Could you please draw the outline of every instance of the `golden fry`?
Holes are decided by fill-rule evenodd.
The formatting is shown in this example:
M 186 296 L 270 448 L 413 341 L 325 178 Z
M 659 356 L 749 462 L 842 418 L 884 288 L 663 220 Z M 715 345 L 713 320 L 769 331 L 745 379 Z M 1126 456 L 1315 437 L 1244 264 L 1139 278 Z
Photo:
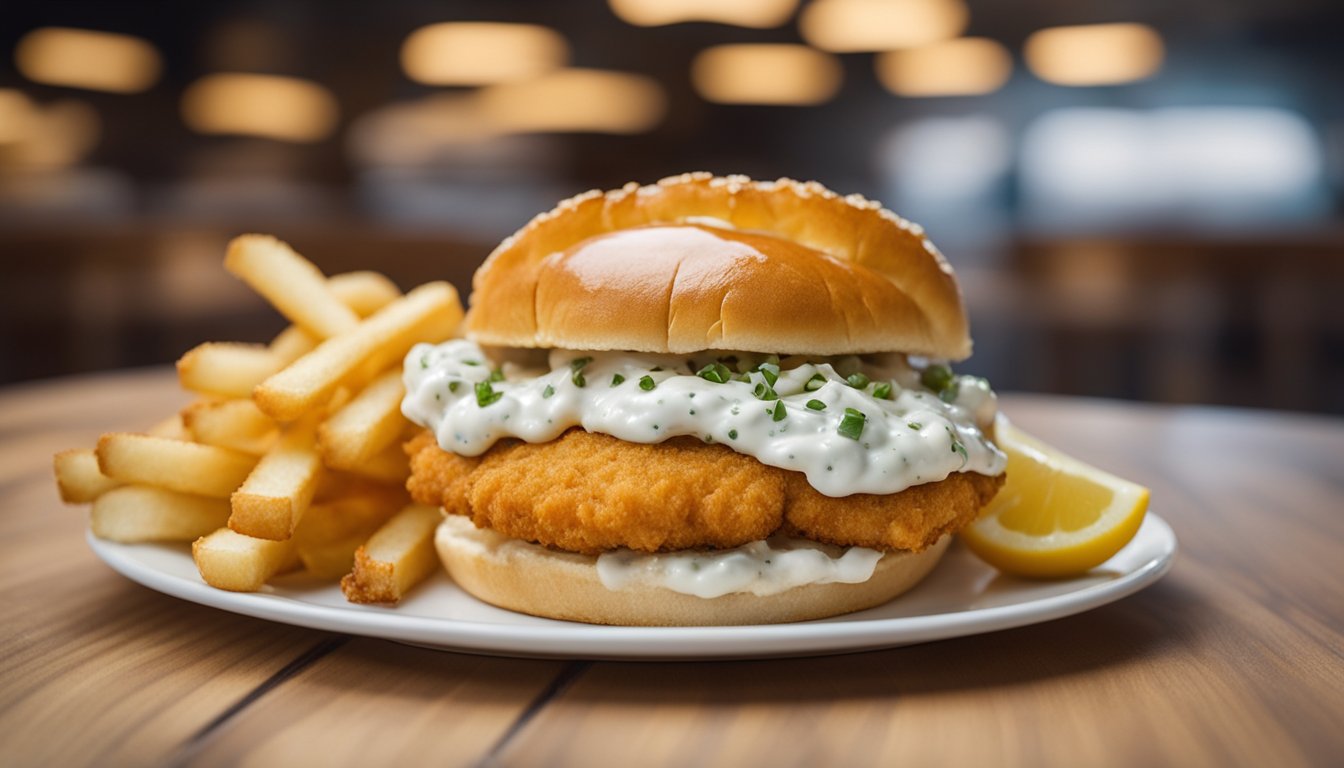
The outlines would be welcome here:
M 385 524 L 356 552 L 353 571 L 341 579 L 341 588 L 347 599 L 354 603 L 399 602 L 410 589 L 430 575 L 440 565 L 433 543 L 434 531 L 442 520 L 442 512 L 436 508 L 411 504 Z
M 271 448 L 277 437 L 277 425 L 258 408 L 250 398 L 238 398 L 220 401 L 195 403 L 185 409 L 181 416 L 187 431 L 195 441 L 204 444 L 234 449 L 255 455 L 263 454 Z
M 249 398 L 256 386 L 283 368 L 284 362 L 270 351 L 267 346 L 228 342 L 206 342 L 190 350 L 177 361 L 177 370 L 180 383 L 186 389 L 205 394 L 231 398 Z
M 229 515 L 228 503 L 224 500 L 179 493 L 149 486 L 129 485 L 109 490 L 94 501 L 89 522 L 94 535 L 102 539 L 128 543 L 154 541 L 191 541 L 223 526 Z
M 249 537 L 222 526 L 217 530 L 193 542 L 192 549 L 193 558 L 203 579 L 211 586 L 229 591 L 246 592 L 258 591 L 272 576 L 293 566 L 297 561 L 293 541 L 274 541 Z
M 391 280 L 381 273 L 370 271 L 356 271 L 331 276 L 327 280 L 328 289 L 340 301 L 361 318 L 368 317 L 403 295 Z
M 232 530 L 249 536 L 277 541 L 290 538 L 312 500 L 322 472 L 322 463 L 313 443 L 312 428 L 304 425 L 291 430 L 260 460 L 241 486 L 231 496 L 231 514 L 227 523 Z
M 374 314 L 352 331 L 329 339 L 288 367 L 264 381 L 254 392 L 254 397 L 263 411 L 279 421 L 292 421 L 322 405 L 343 381 L 369 360 L 375 360 L 385 366 L 404 356 L 411 346 L 420 341 L 439 341 L 451 334 L 461 320 L 462 310 L 455 291 L 448 283 L 436 282 L 423 285 Z
M 226 269 L 247 283 L 293 323 L 319 338 L 328 338 L 352 331 L 359 323 L 359 317 L 330 291 L 326 279 L 317 267 L 294 251 L 288 244 L 271 236 L 254 234 L 237 237 L 229 245 L 224 264 Z
M 73 449 L 57 453 L 53 460 L 55 476 L 62 501 L 71 504 L 91 503 L 105 493 L 123 484 L 106 476 L 99 470 L 97 457 L 93 449 Z
M 319 430 L 319 447 L 326 463 L 334 468 L 353 469 L 388 447 L 398 438 L 407 422 L 400 412 L 400 404 L 405 392 L 399 370 L 393 369 L 376 379 L 353 399 L 323 423 Z
M 111 433 L 101 436 L 96 451 L 100 471 L 106 476 L 123 482 L 150 485 L 170 490 L 218 498 L 226 498 L 245 480 L 257 461 L 256 457 L 235 450 L 151 436 L 121 433 Z

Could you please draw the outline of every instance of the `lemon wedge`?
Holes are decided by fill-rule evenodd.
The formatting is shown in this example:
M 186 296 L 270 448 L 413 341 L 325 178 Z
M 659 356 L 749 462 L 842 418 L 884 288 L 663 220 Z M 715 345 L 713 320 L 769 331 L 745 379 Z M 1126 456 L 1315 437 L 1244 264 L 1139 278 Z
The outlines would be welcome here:
M 978 520 L 959 534 L 970 550 L 1004 573 L 1033 577 L 1063 577 L 1081 574 L 1109 559 L 1134 537 L 1147 511 L 1150 493 L 1147 488 L 1105 472 L 1066 455 L 1019 430 L 1000 415 L 995 428 L 995 443 L 1008 454 L 1006 483 Z

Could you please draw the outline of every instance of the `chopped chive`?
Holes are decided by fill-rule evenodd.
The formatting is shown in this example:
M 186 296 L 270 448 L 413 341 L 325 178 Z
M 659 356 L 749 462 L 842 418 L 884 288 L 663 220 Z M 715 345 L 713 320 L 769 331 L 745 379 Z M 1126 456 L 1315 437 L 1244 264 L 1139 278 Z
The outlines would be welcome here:
M 547 399 L 551 397 L 556 393 L 554 387 L 548 384 L 542 391 L 542 398 Z
M 951 427 L 945 427 L 951 442 L 951 452 L 960 454 L 962 458 L 962 467 L 969 461 L 968 452 L 964 445 L 959 439 L 953 431 Z
M 728 437 L 733 440 L 737 439 L 738 433 L 736 429 L 731 429 L 728 433 Z
M 455 393 L 459 390 L 460 382 L 458 381 L 453 381 L 448 384 L 448 388 L 451 393 Z
M 818 391 L 826 382 L 826 377 L 818 372 L 812 376 L 806 383 L 804 389 L 808 392 Z
M 491 372 L 488 380 L 493 383 L 494 382 L 499 382 L 504 381 L 505 377 L 501 369 L 496 369 Z
M 617 373 L 613 375 L 610 386 L 615 387 L 619 385 L 625 381 L 625 377 L 621 373 Z
M 584 367 L 592 361 L 593 357 L 582 357 L 574 359 L 570 363 L 570 367 L 572 372 L 571 379 L 574 385 L 581 388 L 586 386 L 586 379 L 582 373 Z
M 722 363 L 717 362 L 706 365 L 695 374 L 709 381 L 717 383 L 725 383 L 729 381 L 732 375 L 728 368 Z
M 827 407 L 825 403 L 816 399 L 811 399 L 806 403 L 806 407 L 811 410 L 822 411 L 826 409 Z
M 917 431 L 921 430 L 923 425 L 921 423 L 912 421 L 907 423 L 907 427 L 913 430 Z
M 639 381 L 639 386 L 641 390 L 648 391 L 652 391 L 656 386 L 655 380 L 649 375 L 644 375 Z
M 479 366 L 482 364 L 480 361 L 466 360 L 462 363 L 469 366 Z
M 427 369 L 429 366 L 428 357 L 430 356 L 426 353 L 421 356 L 420 361 L 420 367 L 423 369 Z
M 764 363 L 759 366 L 759 371 L 762 375 L 765 381 L 769 386 L 773 387 L 777 381 L 780 371 L 778 364 L 768 363 Z
M 857 372 L 847 377 L 847 383 L 852 387 L 858 389 L 863 389 L 867 387 L 870 382 L 870 378 L 861 372 Z
M 486 407 L 496 402 L 502 397 L 503 393 L 494 391 L 489 381 L 482 381 L 475 384 L 475 393 L 477 402 L 479 407 Z
M 776 422 L 782 421 L 786 418 L 787 414 L 783 401 L 778 401 L 775 406 L 772 413 L 772 420 Z
M 858 441 L 864 429 L 866 422 L 866 415 L 856 409 L 850 408 L 845 408 L 845 414 L 837 429 L 839 435 Z
M 767 401 L 778 400 L 778 394 L 765 382 L 758 382 L 753 391 L 754 396 L 758 399 Z
M 879 382 L 874 387 L 872 395 L 877 399 L 888 400 L 892 399 L 892 386 L 890 382 Z
M 953 374 L 949 367 L 941 364 L 933 364 L 925 368 L 921 374 L 921 382 L 925 387 L 934 392 L 941 392 L 952 382 Z

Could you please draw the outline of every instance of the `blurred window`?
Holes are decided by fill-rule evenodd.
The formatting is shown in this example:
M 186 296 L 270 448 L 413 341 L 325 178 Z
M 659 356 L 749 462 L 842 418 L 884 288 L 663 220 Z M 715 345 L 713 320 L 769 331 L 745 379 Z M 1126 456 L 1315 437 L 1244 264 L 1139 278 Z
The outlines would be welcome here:
M 1174 223 L 1226 226 L 1252 226 L 1317 218 L 1329 212 L 1329 196 L 1322 170 L 1324 163 L 1322 143 L 1302 116 L 1286 109 L 1270 107 L 1183 107 L 1145 111 L 1118 109 L 1068 108 L 1046 113 L 1029 126 L 1023 136 L 1020 171 L 1023 208 L 1027 221 L 1038 226 L 1074 228 L 1114 225 Z

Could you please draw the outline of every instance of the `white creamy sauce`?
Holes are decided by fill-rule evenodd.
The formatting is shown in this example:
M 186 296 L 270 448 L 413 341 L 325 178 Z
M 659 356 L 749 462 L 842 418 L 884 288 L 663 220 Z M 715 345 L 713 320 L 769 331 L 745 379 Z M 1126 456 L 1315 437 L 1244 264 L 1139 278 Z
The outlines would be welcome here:
M 870 579 L 883 552 L 859 547 L 843 548 L 800 539 L 773 537 L 769 540 L 753 542 L 733 549 L 649 554 L 624 549 L 602 554 L 597 559 L 597 571 L 603 586 L 616 591 L 635 585 L 657 586 L 707 599 L 734 593 L 749 593 L 761 596 L 777 594 L 803 585 L 829 583 L 862 583 Z
M 766 401 L 759 398 L 768 376 L 759 370 L 747 374 L 748 381 L 712 382 L 693 373 L 725 353 L 682 356 L 619 352 L 551 351 L 548 370 L 524 368 L 507 363 L 498 371 L 476 342 L 453 340 L 438 345 L 418 344 L 405 358 L 403 415 L 434 432 L 442 449 L 468 456 L 479 455 L 503 437 L 546 443 L 573 426 L 636 443 L 656 443 L 675 436 L 690 436 L 727 446 L 771 466 L 803 473 L 812 487 L 833 498 L 859 493 L 890 494 L 966 470 L 994 476 L 1005 470 L 1006 455 L 986 439 L 983 431 L 992 421 L 997 399 L 983 380 L 959 376 L 956 397 L 949 403 L 919 385 L 919 373 L 896 354 L 868 362 L 852 356 L 820 362 L 785 359 Z M 872 382 L 856 389 L 846 378 L 855 373 L 865 374 Z M 887 400 L 876 395 L 884 385 L 891 385 Z M 758 364 L 766 356 L 737 354 Z

